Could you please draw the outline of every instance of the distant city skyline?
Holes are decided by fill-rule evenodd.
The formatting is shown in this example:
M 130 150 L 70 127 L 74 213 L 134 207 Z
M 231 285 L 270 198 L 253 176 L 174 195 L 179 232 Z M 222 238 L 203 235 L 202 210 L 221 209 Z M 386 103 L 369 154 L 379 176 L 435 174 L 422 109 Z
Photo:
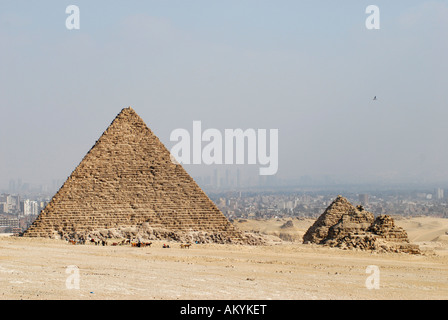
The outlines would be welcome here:
M 435 188 L 445 188 L 448 178 L 448 138 L 446 92 L 448 85 L 448 41 L 448 3 L 444 1 L 343 1 L 235 1 L 211 2 L 203 0 L 161 2 L 77 1 L 72 3 L 80 8 L 80 30 L 67 30 L 66 25 L 68 3 L 49 0 L 37 2 L 0 2 L 0 71 L 0 115 L 0 189 L 9 189 L 9 181 L 20 179 L 31 187 L 40 185 L 52 187 L 53 181 L 65 181 L 121 109 L 131 105 L 169 150 L 175 144 L 170 141 L 170 133 L 177 128 L 190 129 L 193 121 L 202 121 L 203 128 L 232 129 L 278 129 L 278 171 L 274 178 L 280 181 L 312 179 L 352 183 L 406 183 L 431 185 Z M 366 8 L 373 3 L 381 10 L 381 29 L 366 29 Z M 192 176 L 212 176 L 217 166 L 184 165 Z M 257 165 L 240 167 L 244 175 L 256 177 Z M 217 169 L 225 172 L 225 165 Z

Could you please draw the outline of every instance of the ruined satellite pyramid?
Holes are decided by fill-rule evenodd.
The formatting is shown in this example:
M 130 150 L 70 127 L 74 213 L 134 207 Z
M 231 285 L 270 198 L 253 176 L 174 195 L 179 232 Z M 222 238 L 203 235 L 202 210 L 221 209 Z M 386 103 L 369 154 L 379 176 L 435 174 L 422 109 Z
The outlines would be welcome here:
M 68 234 L 85 234 L 95 230 L 144 225 L 155 229 L 160 228 L 173 235 L 177 232 L 204 232 L 223 242 L 239 241 L 243 235 L 226 218 L 195 182 L 180 164 L 173 163 L 169 151 L 146 125 L 133 109 L 129 107 L 122 110 L 107 129 L 34 222 L 22 235 L 30 237 L 62 237 Z
M 373 214 L 365 209 L 361 206 L 355 207 L 344 197 L 338 196 L 308 230 L 303 237 L 303 243 L 313 243 L 346 249 L 354 249 L 378 251 L 391 252 L 400 252 L 416 254 L 420 253 L 419 246 L 409 243 L 408 235 L 405 230 L 395 225 L 392 217 L 385 215 L 381 215 L 375 218 Z

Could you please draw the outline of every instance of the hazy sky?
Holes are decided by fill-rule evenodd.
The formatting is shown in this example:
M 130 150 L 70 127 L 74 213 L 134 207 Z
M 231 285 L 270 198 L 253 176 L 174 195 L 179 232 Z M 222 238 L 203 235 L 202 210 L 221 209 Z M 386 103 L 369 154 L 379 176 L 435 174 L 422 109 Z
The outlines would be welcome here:
M 357 178 L 359 182 L 377 178 L 395 181 L 444 181 L 448 179 L 448 1 L 315 1 L 212 0 L 144 1 L 0 1 L 0 187 L 8 185 L 9 179 L 21 178 L 25 182 L 40 184 L 67 177 L 122 108 L 131 106 L 169 149 L 174 143 L 169 141 L 171 131 L 177 128 L 191 129 L 193 120 L 201 120 L 203 128 L 279 129 L 279 177 L 326 175 Z M 365 27 L 366 7 L 372 3 L 380 8 L 380 30 L 369 30 Z M 72 3 L 80 8 L 80 30 L 67 30 L 65 8 Z M 196 174 L 210 170 L 205 166 L 188 166 L 188 171 Z

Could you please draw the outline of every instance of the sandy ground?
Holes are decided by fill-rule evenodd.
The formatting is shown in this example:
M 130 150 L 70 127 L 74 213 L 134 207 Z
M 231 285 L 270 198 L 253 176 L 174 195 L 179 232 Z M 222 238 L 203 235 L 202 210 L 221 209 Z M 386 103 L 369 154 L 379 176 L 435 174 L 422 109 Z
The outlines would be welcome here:
M 393 254 L 375 254 L 357 251 L 349 251 L 312 245 L 276 240 L 265 246 L 218 245 L 214 244 L 193 245 L 190 249 L 181 249 L 179 244 L 170 243 L 171 249 L 162 248 L 163 242 L 154 242 L 151 247 L 142 248 L 83 245 L 74 246 L 59 240 L 0 237 L 0 299 L 179 299 L 183 300 L 210 299 L 366 299 L 448 299 L 448 244 L 444 233 L 448 231 L 448 220 L 432 218 L 415 218 L 411 219 L 396 219 L 397 224 L 407 229 L 411 241 L 422 245 L 425 255 Z M 286 220 L 235 222 L 241 229 L 264 230 L 263 233 L 286 231 L 280 227 Z M 366 282 L 371 275 L 365 271 L 370 264 L 379 268 L 379 289 L 367 289 Z M 290 233 L 303 233 L 313 220 L 293 220 L 294 226 Z M 79 273 L 79 289 L 73 288 L 75 273 L 65 273 L 72 270 L 68 266 L 76 266 Z

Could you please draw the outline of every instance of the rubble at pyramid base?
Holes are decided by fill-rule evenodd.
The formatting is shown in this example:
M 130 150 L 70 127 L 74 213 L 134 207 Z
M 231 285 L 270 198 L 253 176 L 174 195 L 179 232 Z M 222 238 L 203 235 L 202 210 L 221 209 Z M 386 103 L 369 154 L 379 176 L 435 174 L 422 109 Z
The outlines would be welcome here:
M 349 234 L 343 237 L 335 239 L 330 239 L 324 242 L 323 244 L 331 247 L 335 247 L 347 250 L 357 249 L 362 250 L 366 250 L 378 252 L 404 253 L 417 254 L 421 254 L 418 245 L 402 242 L 404 243 L 392 243 L 381 238 L 373 234 L 366 233 L 361 235 L 357 234 Z
M 183 243 L 190 243 L 203 244 L 207 243 L 230 244 L 263 245 L 267 241 L 260 235 L 247 232 L 242 232 L 239 237 L 233 237 L 224 232 L 196 231 L 175 230 L 167 228 L 155 228 L 146 223 L 140 225 L 130 226 L 124 226 L 112 228 L 97 229 L 89 231 L 88 230 L 68 232 L 64 231 L 56 232 L 49 238 L 57 239 L 61 239 L 69 241 L 74 241 L 78 243 L 83 243 L 91 240 L 113 242 L 126 240 L 144 243 L 149 241 L 162 240 Z

